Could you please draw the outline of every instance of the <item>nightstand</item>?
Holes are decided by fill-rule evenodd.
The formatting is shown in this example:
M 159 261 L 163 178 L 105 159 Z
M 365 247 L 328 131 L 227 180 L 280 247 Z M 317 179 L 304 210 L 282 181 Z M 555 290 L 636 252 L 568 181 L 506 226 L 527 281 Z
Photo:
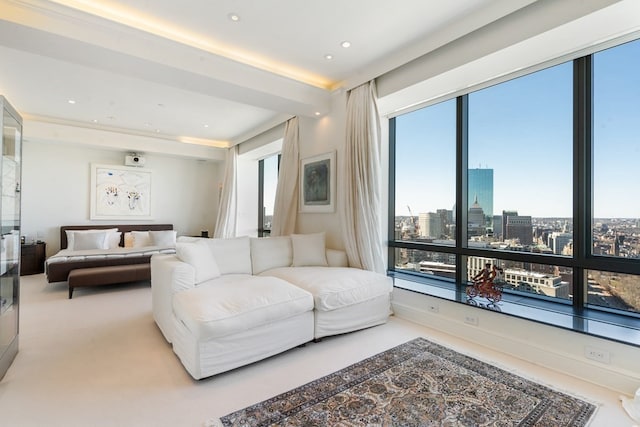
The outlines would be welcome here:
M 43 273 L 44 271 L 44 266 L 46 255 L 46 242 L 36 242 L 38 243 L 26 244 L 21 244 L 20 275 L 27 275 Z

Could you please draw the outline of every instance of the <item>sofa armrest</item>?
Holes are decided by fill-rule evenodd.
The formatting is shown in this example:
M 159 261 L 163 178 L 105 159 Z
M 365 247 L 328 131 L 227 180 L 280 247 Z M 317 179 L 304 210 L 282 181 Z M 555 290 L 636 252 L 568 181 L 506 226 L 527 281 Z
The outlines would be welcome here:
M 173 295 L 178 292 L 195 287 L 195 271 L 194 267 L 179 260 L 176 255 L 154 254 L 150 259 L 151 277 L 152 299 L 152 310 L 154 319 L 168 342 L 172 342 L 173 320 L 173 312 L 172 303 Z
M 329 267 L 348 267 L 348 258 L 346 252 L 342 250 L 331 249 L 327 248 L 326 251 L 326 256 Z

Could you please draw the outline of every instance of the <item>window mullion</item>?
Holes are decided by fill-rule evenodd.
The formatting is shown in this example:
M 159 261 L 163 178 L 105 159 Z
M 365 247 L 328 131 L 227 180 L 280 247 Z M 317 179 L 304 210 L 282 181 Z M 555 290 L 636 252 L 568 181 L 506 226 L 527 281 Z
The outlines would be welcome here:
M 388 199 L 388 237 L 389 241 L 393 241 L 397 240 L 397 236 L 395 234 L 395 209 L 396 167 L 396 119 L 392 117 L 389 121 L 389 152 Z M 388 251 L 388 269 L 395 269 L 396 261 L 396 255 L 397 251 L 395 247 L 389 244 Z
M 593 145 L 592 132 L 593 113 L 592 106 L 592 56 L 585 56 L 574 61 L 574 93 L 573 97 L 574 119 L 574 201 L 573 205 L 574 215 L 574 236 L 573 257 L 576 262 L 574 270 L 573 293 L 573 305 L 577 313 L 583 313 L 586 297 L 586 276 L 584 267 L 591 255 L 592 203 L 592 169 L 593 162 L 592 149 Z
M 264 233 L 264 185 L 265 181 L 264 176 L 264 159 L 258 162 L 258 211 L 258 236 L 262 237 Z
M 456 230 L 455 234 L 456 238 L 456 248 L 457 252 L 456 261 L 456 265 L 457 289 L 460 294 L 464 293 L 466 285 L 466 258 L 462 254 L 462 249 L 468 246 L 467 218 L 468 206 L 468 198 L 467 194 L 468 190 L 468 95 L 464 95 L 457 98 L 456 109 L 456 210 Z

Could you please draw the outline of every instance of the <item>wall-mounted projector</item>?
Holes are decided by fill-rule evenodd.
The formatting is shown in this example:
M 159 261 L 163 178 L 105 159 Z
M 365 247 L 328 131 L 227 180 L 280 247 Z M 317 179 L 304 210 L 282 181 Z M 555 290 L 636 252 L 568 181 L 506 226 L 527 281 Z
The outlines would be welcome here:
M 131 155 L 127 155 L 125 158 L 125 165 L 127 166 L 131 166 L 142 167 L 145 165 L 145 161 L 146 161 L 144 157 L 137 154 L 133 154 Z

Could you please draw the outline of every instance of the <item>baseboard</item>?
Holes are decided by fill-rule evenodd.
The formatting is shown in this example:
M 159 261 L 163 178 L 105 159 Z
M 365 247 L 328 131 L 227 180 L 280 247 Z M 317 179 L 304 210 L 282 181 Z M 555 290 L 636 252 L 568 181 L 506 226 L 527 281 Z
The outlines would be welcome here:
M 480 313 L 476 308 L 473 312 L 473 316 L 477 316 L 482 327 L 470 325 L 459 319 L 464 319 L 460 313 L 470 308 L 455 303 L 437 299 L 438 311 L 434 313 L 398 300 L 393 302 L 394 315 L 404 319 L 509 355 L 534 364 L 587 381 L 623 394 L 632 395 L 640 384 L 640 377 L 638 372 L 617 364 L 618 361 L 637 360 L 639 350 L 631 346 L 615 345 L 610 364 L 591 361 L 584 356 L 584 346 L 589 344 L 600 348 L 603 344 L 600 340 L 593 344 L 594 338 L 562 329 L 512 317 L 505 319 L 504 315 L 488 311 Z M 575 340 L 575 354 L 561 349 L 559 345 L 553 344 L 562 342 L 566 348 L 567 341 Z M 428 307 L 428 304 L 420 304 L 421 307 Z M 507 321 L 509 326 L 505 327 Z

